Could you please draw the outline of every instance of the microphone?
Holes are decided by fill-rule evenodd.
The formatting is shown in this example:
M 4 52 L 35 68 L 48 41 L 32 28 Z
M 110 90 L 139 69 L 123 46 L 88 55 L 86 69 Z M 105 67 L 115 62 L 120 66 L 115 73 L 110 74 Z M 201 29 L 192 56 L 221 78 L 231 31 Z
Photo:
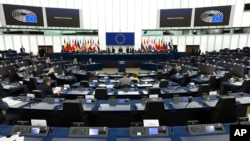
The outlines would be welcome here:
M 192 101 L 192 96 L 189 96 L 188 98 L 188 102 L 185 106 L 184 108 L 185 110 Z

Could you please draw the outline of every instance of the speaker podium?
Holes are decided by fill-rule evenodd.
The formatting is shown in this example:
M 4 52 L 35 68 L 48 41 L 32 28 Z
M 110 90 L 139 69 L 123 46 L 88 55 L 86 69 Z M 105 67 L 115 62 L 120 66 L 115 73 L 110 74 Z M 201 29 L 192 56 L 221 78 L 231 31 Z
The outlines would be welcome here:
M 126 66 L 125 61 L 118 61 L 118 72 L 125 72 L 126 70 Z

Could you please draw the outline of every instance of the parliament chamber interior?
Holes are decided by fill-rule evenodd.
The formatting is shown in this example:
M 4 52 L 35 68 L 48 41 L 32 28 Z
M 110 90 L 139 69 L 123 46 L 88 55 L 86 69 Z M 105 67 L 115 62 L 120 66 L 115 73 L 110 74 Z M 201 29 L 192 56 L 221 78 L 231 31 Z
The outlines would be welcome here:
M 88 0 L 84 1 L 76 0 L 69 1 L 65 0 L 44 1 L 12 0 L 14 1 L 0 0 L 0 45 L 0 98 L 0 141 L 14 140 L 41 141 L 81 141 L 152 141 L 196 141 L 205 140 L 232 141 L 236 139 L 232 134 L 236 128 L 245 127 L 250 124 L 250 42 L 249 38 L 250 34 L 250 0 L 237 1 L 207 0 L 191 0 L 187 1 L 177 0 L 120 0 L 116 1 L 102 0 Z

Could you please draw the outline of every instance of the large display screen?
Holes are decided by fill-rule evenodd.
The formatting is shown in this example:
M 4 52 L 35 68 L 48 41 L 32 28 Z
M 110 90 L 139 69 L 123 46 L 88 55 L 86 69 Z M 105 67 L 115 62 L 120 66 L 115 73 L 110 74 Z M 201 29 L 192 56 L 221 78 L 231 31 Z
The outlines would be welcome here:
M 188 9 L 161 9 L 160 12 L 160 27 L 189 27 L 191 25 L 191 21 L 192 9 L 190 8 L 186 8 Z
M 42 8 L 40 7 L 27 6 L 15 5 L 3 4 L 3 8 L 5 17 L 6 25 L 16 25 L 33 26 L 44 26 L 43 15 Z
M 47 26 L 50 27 L 80 27 L 79 12 L 79 10 L 77 9 L 71 9 L 53 8 L 46 8 Z
M 134 33 L 132 32 L 107 32 L 106 35 L 106 45 L 122 46 L 125 45 L 134 45 Z
M 225 25 L 229 25 L 231 9 L 231 6 L 216 6 L 218 7 L 195 8 L 195 17 L 194 26 L 216 26 Z

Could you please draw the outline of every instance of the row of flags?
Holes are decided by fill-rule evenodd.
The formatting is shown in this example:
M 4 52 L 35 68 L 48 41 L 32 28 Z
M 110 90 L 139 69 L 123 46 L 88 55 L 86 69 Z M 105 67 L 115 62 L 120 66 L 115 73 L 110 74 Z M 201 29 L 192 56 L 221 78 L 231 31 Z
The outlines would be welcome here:
M 163 39 L 158 39 L 158 42 L 157 39 L 142 39 L 141 46 L 141 50 L 144 51 L 158 51 L 165 50 L 163 51 L 172 50 L 173 48 L 173 44 L 172 40 L 168 41 L 167 40 L 162 38 Z
M 100 50 L 99 40 L 97 39 L 98 40 L 93 40 L 87 39 L 89 40 L 84 39 L 86 40 L 77 39 L 73 39 L 70 41 L 66 41 L 64 38 L 63 51 L 66 52 L 99 52 Z

